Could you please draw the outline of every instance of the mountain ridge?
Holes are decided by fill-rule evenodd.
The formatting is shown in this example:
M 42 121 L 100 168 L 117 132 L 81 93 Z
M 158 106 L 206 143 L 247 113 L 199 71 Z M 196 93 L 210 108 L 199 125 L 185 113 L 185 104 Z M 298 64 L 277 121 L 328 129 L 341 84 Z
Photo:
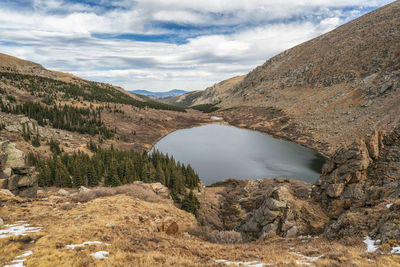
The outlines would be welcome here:
M 128 91 L 131 93 L 148 96 L 149 97 L 156 99 L 173 97 L 182 95 L 188 93 L 188 91 L 177 89 L 173 89 L 165 92 L 154 92 L 146 90 L 138 90 Z
M 285 51 L 271 58 L 246 75 L 242 80 L 233 83 L 222 91 L 212 87 L 205 90 L 193 101 L 193 106 L 197 103 L 210 104 L 220 108 L 217 114 L 235 125 L 259 130 L 297 142 L 309 142 L 309 147 L 332 154 L 343 142 L 348 144 L 365 135 L 373 128 L 390 131 L 399 123 L 400 104 L 399 82 L 400 78 L 400 20 L 398 15 L 400 11 L 400 1 L 396 1 L 356 19 L 320 36 Z M 279 110 L 285 118 L 279 123 L 274 118 L 266 119 L 267 115 L 259 116 L 253 120 L 244 119 L 250 114 L 267 113 L 268 109 Z M 302 135 L 296 136 L 296 133 L 310 133 L 309 137 Z M 274 125 L 278 130 L 273 130 L 267 125 Z M 319 143 L 328 143 L 320 147 Z M 359 130 L 354 133 L 354 127 Z

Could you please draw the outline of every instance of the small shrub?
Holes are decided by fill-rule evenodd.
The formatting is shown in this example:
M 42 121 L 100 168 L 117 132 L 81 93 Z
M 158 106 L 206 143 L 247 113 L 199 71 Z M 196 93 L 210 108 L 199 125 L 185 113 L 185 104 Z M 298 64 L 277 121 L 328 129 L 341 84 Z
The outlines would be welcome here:
M 235 231 L 221 231 L 215 230 L 213 231 L 207 235 L 207 240 L 212 243 L 225 244 L 229 244 L 242 243 L 243 241 L 242 237 L 240 233 Z
M 225 244 L 229 244 L 242 243 L 243 241 L 242 236 L 239 232 L 233 231 L 223 231 L 213 230 L 209 227 L 205 226 L 203 226 L 199 227 L 193 228 L 189 230 L 189 234 L 202 238 L 212 243 Z
M 68 202 L 66 203 L 65 203 L 61 205 L 60 205 L 59 209 L 64 210 L 71 210 L 73 208 L 73 204 Z
M 130 184 L 111 188 L 107 187 L 101 187 L 90 190 L 91 191 L 82 192 L 70 198 L 74 202 L 81 202 L 81 203 L 90 201 L 94 199 L 104 197 L 111 196 L 119 194 L 123 194 L 137 198 L 145 201 L 158 203 L 165 202 L 165 199 L 159 196 L 149 187 L 143 184 Z
M 391 246 L 388 244 L 386 243 L 382 245 L 379 247 L 379 250 L 385 253 L 389 253 L 391 250 Z
M 114 188 L 117 194 L 125 194 L 129 196 L 136 197 L 140 199 L 145 201 L 158 203 L 165 202 L 165 199 L 156 194 L 149 186 L 142 184 L 127 184 L 129 185 L 125 185 Z

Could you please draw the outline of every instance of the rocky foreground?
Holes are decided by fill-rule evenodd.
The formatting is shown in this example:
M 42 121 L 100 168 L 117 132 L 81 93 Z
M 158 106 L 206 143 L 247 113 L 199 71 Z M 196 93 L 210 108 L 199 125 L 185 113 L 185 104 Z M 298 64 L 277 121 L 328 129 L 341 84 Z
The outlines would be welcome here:
M 119 266 L 123 265 L 146 266 L 176 265 L 181 266 L 218 266 L 230 264 L 261 264 L 258 266 L 291 266 L 298 265 L 321 266 L 399 266 L 400 259 L 400 127 L 389 133 L 375 132 L 350 146 L 339 149 L 323 168 L 323 174 L 314 185 L 282 178 L 244 181 L 226 180 L 200 190 L 197 194 L 202 206 L 197 219 L 191 214 L 178 209 L 170 198 L 168 189 L 160 184 L 145 184 L 140 182 L 115 188 L 40 189 L 36 198 L 22 198 L 13 194 L 23 195 L 26 188 L 10 190 L 0 188 L 0 248 L 3 253 L 0 258 L 0 266 L 23 260 L 26 266 L 48 266 L 56 262 L 61 266 Z M 2 142 L 2 160 L 8 177 L 2 180 L 3 188 L 8 188 L 14 179 L 25 181 L 26 177 L 35 177 L 35 172 L 23 165 L 25 155 L 8 142 Z
M 0 192 L 0 212 L 5 223 L 0 229 L 0 266 L 23 261 L 23 266 L 62 266 L 222 266 L 229 264 L 235 264 L 267 266 L 397 266 L 400 258 L 387 252 L 369 253 L 362 239 L 354 238 L 338 241 L 328 241 L 323 235 L 311 236 L 300 236 L 292 238 L 283 238 L 276 235 L 250 242 L 242 242 L 232 231 L 204 231 L 193 215 L 178 209 L 166 198 L 156 193 L 150 185 L 136 184 L 116 189 L 112 193 L 106 189 L 88 189 L 61 191 L 54 189 L 40 191 L 37 198 L 33 199 L 20 198 Z

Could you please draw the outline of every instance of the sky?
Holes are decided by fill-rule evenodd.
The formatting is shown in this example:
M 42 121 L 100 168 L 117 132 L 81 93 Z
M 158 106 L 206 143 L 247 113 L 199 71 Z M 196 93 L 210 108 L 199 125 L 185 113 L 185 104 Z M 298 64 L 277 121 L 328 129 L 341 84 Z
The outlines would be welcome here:
M 391 2 L 391 0 L 195 0 L 0 0 L 0 52 L 39 63 L 47 68 L 71 73 L 86 79 L 114 84 L 129 90 L 167 91 L 171 89 L 197 90 L 204 89 L 222 80 L 247 73 L 273 56 L 285 50 L 337 27 L 364 14 Z

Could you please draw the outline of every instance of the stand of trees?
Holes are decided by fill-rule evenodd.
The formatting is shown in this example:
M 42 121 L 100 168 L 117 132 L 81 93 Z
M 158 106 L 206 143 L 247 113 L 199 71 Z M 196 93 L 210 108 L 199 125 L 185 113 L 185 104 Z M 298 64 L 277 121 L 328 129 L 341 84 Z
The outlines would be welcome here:
M 135 181 L 152 182 L 159 182 L 168 187 L 171 191 L 171 196 L 186 195 L 186 188 L 194 189 L 198 188 L 199 178 L 190 165 L 186 166 L 174 160 L 174 158 L 156 151 L 149 154 L 145 152 L 139 153 L 132 151 L 122 151 L 115 149 L 104 149 L 97 146 L 92 157 L 85 153 L 80 152 L 70 155 L 61 152 L 56 142 L 52 141 L 53 156 L 46 159 L 42 159 L 38 156 L 31 153 L 28 155 L 29 163 L 34 166 L 39 173 L 39 186 L 77 187 L 82 186 L 97 186 L 101 185 L 110 186 L 117 186 Z M 187 204 L 193 202 L 192 198 L 187 200 Z
M 151 100 L 144 101 L 140 101 L 128 96 L 111 85 L 83 80 L 76 80 L 73 82 L 67 82 L 39 76 L 6 72 L 0 72 L 0 80 L 6 84 L 16 87 L 29 92 L 32 94 L 43 98 L 44 103 L 48 103 L 52 104 L 54 100 L 59 99 L 58 93 L 63 93 L 62 97 L 66 99 L 85 100 L 92 102 L 96 101 L 99 102 L 123 104 L 135 106 L 141 108 L 147 107 L 156 109 L 171 110 L 182 112 L 185 112 L 185 109 Z
M 91 135 L 100 134 L 106 138 L 112 138 L 114 135 L 114 131 L 107 128 L 101 120 L 101 111 L 99 110 L 87 108 L 78 108 L 66 105 L 60 106 L 55 105 L 50 107 L 29 101 L 22 104 L 4 104 L 0 98 L 0 111 L 8 113 L 19 114 L 23 114 L 36 120 L 40 126 L 50 125 L 54 128 L 78 132 L 82 134 L 89 134 Z

